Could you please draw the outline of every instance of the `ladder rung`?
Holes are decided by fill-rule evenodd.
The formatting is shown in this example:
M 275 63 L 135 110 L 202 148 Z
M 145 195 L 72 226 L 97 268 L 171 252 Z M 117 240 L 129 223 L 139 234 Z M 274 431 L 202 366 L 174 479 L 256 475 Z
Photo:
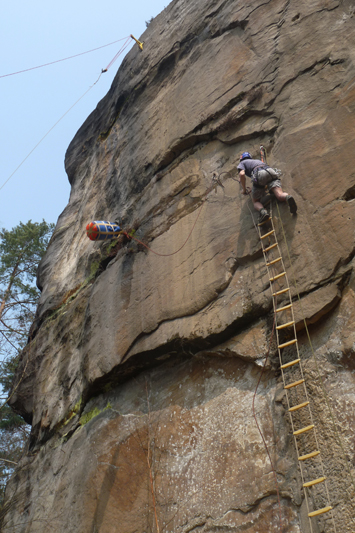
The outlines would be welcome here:
M 269 218 L 260 223 L 258 223 L 258 225 L 259 227 L 265 224 L 270 221 L 270 216 Z
M 294 432 L 293 431 L 293 435 L 295 435 L 296 436 L 311 430 L 314 428 L 314 424 L 312 424 Z
M 263 239 L 271 235 L 276 231 L 274 230 L 269 231 L 271 232 L 266 233 L 266 234 L 261 236 L 260 238 Z
M 281 308 L 277 309 L 276 310 L 277 313 L 291 308 L 292 306 L 292 304 L 290 304 Z
M 272 249 L 276 247 L 277 247 L 278 243 L 274 243 L 274 244 L 270 246 L 263 250 L 265 252 L 267 252 Z
M 280 257 L 268 263 L 266 263 L 267 268 L 268 267 L 275 264 L 276 263 L 282 260 L 282 257 Z
M 278 330 L 288 327 L 295 324 L 295 321 L 293 321 L 277 326 L 276 329 Z
M 304 378 L 303 380 L 302 378 L 301 380 L 294 382 L 288 385 L 284 386 L 284 389 L 289 389 L 293 387 L 297 386 L 305 382 Z
M 284 369 L 292 366 L 300 362 L 300 358 L 297 359 L 292 361 L 288 363 L 281 365 L 281 369 Z
M 325 481 L 326 479 L 326 477 L 321 477 L 312 481 L 307 482 L 303 484 L 303 487 L 307 488 L 317 484 Z
M 314 452 L 298 457 L 299 462 L 300 461 L 303 461 L 309 459 L 310 459 L 320 454 L 320 451 L 314 451 Z
M 331 506 L 326 506 L 328 507 L 325 507 L 316 511 L 315 511 L 308 513 L 309 518 L 310 517 L 312 517 L 328 512 L 333 509 Z
M 306 402 L 299 404 L 290 408 L 289 407 L 289 412 L 293 412 L 297 410 L 307 406 L 308 404 L 309 406 L 309 401 L 306 401 Z
M 283 294 L 289 291 L 290 289 L 288 288 L 290 287 L 286 288 L 275 293 L 273 293 L 273 297 Z
M 269 279 L 270 282 L 272 282 L 286 275 L 286 272 L 282 272 L 284 273 L 278 274 L 278 275 L 274 277 Z
M 281 349 L 294 344 L 297 343 L 297 338 L 282 344 L 277 347 L 280 349 Z

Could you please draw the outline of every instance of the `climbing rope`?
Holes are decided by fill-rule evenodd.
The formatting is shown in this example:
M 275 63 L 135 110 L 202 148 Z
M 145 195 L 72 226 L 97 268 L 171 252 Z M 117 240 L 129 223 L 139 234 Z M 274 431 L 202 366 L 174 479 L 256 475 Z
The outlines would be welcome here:
M 276 328 L 277 342 L 282 376 L 289 411 L 292 430 L 299 462 L 311 532 L 313 531 L 311 519 L 332 510 L 329 493 L 324 472 L 324 465 L 320 455 L 318 441 L 309 401 L 298 348 L 291 296 L 286 273 L 273 224 L 271 211 L 270 219 L 258 225 L 257 230 L 260 240 L 273 296 L 274 318 L 274 324 L 271 339 Z M 307 489 L 320 483 L 324 483 L 328 505 L 321 509 L 310 511 L 308 502 Z M 319 478 L 306 482 L 304 476 L 302 463 L 313 457 L 319 457 L 321 470 L 323 475 Z M 309 431 L 313 431 L 317 451 L 300 454 L 297 439 L 299 435 L 308 434 Z M 308 406 L 309 411 L 310 425 L 295 429 L 292 414 L 297 411 Z M 306 401 L 297 405 L 291 405 L 289 398 L 289 391 L 303 384 Z M 284 362 L 281 353 L 286 347 L 296 345 L 297 355 L 295 360 Z M 287 331 L 293 325 L 295 339 L 281 344 L 279 343 L 279 331 Z M 287 382 L 285 376 L 286 369 L 294 369 L 296 365 L 299 369 L 301 379 Z M 266 443 L 256 418 L 254 409 L 255 393 L 253 400 L 253 412 L 254 418 L 268 455 L 274 473 L 275 481 L 278 487 L 276 475 Z M 281 325 L 277 324 L 278 313 L 285 314 L 289 308 L 292 314 L 292 320 Z M 277 295 L 288 295 L 290 300 L 288 305 L 278 308 Z M 266 164 L 266 152 L 264 148 L 260 147 L 261 160 Z M 263 233 L 262 227 L 271 223 L 271 229 Z M 280 528 L 282 531 L 281 505 L 279 501 L 280 515 Z M 334 532 L 336 529 L 333 512 L 331 512 Z M 254 218 L 248 201 L 247 205 L 252 217 L 255 228 Z M 287 288 L 281 288 L 279 283 L 282 279 Z M 265 368 L 265 363 L 260 376 L 256 392 Z M 273 250 L 277 251 L 277 258 L 272 259 Z M 281 266 L 281 273 L 274 270 L 277 266 Z M 265 238 L 268 238 L 269 245 L 265 246 Z M 278 284 L 278 290 L 272 286 Z M 272 235 L 275 242 L 270 240 Z M 286 236 L 284 232 L 284 238 L 286 243 Z M 275 271 L 272 275 L 269 271 Z M 290 265 L 291 260 L 289 256 Z
M 167 257 L 172 256 L 176 254 L 182 250 L 189 240 L 194 229 L 200 216 L 204 202 L 201 205 L 198 210 L 198 214 L 192 227 L 185 241 L 184 242 L 178 249 L 171 253 L 166 254 L 157 252 L 150 247 L 142 241 L 135 237 L 131 235 L 130 235 L 125 231 L 121 232 L 130 240 L 133 240 L 154 254 L 161 257 Z
M 282 512 L 280 496 L 280 489 L 277 477 L 276 469 L 275 469 L 267 443 L 257 419 L 255 411 L 255 400 L 258 389 L 263 375 L 265 371 L 267 361 L 269 357 L 270 350 L 275 330 L 276 322 L 276 315 L 274 312 L 274 317 L 273 326 L 270 338 L 268 351 L 265 356 L 264 364 L 260 372 L 259 377 L 254 394 L 252 404 L 252 409 L 253 415 L 257 428 L 262 440 L 267 454 L 269 459 L 274 478 L 278 502 L 279 509 L 279 513 L 280 531 L 283 529 Z M 259 237 L 258 225 L 256 225 L 253 214 L 248 202 L 246 203 L 247 207 L 250 213 L 253 224 L 256 231 Z M 247 191 L 246 196 L 250 197 L 251 193 L 251 189 L 247 187 Z M 231 176 L 233 180 L 238 182 L 240 186 L 242 186 L 240 180 Z
M 128 38 L 126 37 L 125 37 L 118 40 L 101 46 L 90 50 L 73 55 L 47 63 L 36 66 L 15 72 L 3 75 L 0 75 L 0 78 L 2 78 L 19 74 L 33 70 L 41 68 L 78 57 L 98 50 L 112 45 L 124 40 Z M 129 40 L 130 36 L 128 36 Z
M 295 445 L 300 469 L 311 533 L 313 532 L 311 519 L 330 512 L 335 533 L 336 529 L 325 473 L 324 466 L 320 451 L 307 389 L 305 383 L 305 377 L 299 352 L 292 298 L 286 271 L 277 239 L 272 217 L 265 221 L 260 223 L 256 226 L 252 211 L 247 203 L 254 224 L 259 236 L 268 274 L 273 299 L 274 315 L 274 322 L 268 351 L 265 360 L 253 397 L 252 408 L 255 421 L 268 455 L 274 476 L 279 504 L 280 526 L 282 531 L 282 511 L 277 476 L 265 438 L 262 432 L 255 413 L 255 402 L 257 391 L 263 375 L 269 354 L 274 331 L 276 331 L 277 343 L 281 372 Z M 138 239 L 123 231 L 127 238 L 135 241 L 157 255 L 165 257 L 175 255 L 186 245 L 198 221 L 204 204 L 210 192 L 220 186 L 224 188 L 217 173 L 213 173 L 212 186 L 207 189 L 193 225 L 187 237 L 182 245 L 172 253 L 164 254 L 155 251 Z M 328 505 L 314 510 L 310 510 L 308 491 L 312 494 L 313 487 L 317 487 L 321 484 L 324 486 Z M 306 466 L 302 464 L 317 458 L 322 475 L 316 479 L 313 470 L 318 470 L 315 462 L 310 468 L 311 479 L 306 481 Z M 280 342 L 279 335 L 290 330 L 292 329 L 294 338 L 285 342 Z M 289 298 L 289 304 L 278 307 L 277 301 L 279 294 Z M 291 321 L 284 321 L 278 325 L 277 316 L 283 316 L 288 310 L 291 314 Z M 290 347 L 296 348 L 297 357 L 288 361 L 289 354 L 283 350 Z M 302 436 L 312 435 L 316 447 L 309 453 L 309 442 Z M 294 390 L 296 399 L 303 394 L 305 401 L 297 402 L 291 401 Z M 283 224 L 282 227 L 291 267 L 292 265 Z M 310 423 L 306 425 L 303 420 L 309 416 Z M 277 258 L 272 258 L 273 253 L 277 251 Z M 271 229 L 263 230 L 271 223 Z M 277 205 L 279 216 L 282 224 L 278 203 Z M 296 373 L 300 374 L 298 378 L 293 378 Z M 274 271 L 281 266 L 281 272 Z M 282 280 L 285 286 L 279 285 Z M 316 366 L 320 377 L 318 365 Z M 302 440 L 298 442 L 300 435 Z M 272 237 L 275 242 L 270 241 Z M 297 289 L 298 299 L 300 297 Z
M 14 175 L 20 168 L 30 156 L 43 141 L 49 134 L 62 120 L 91 90 L 98 82 L 102 74 L 101 72 L 96 81 L 85 92 L 57 121 L 46 133 L 40 140 L 32 149 L 21 162 L 12 173 L 0 187 L 0 192 L 3 188 Z
M 276 470 L 273 463 L 266 440 L 264 436 L 258 421 L 255 410 L 255 401 L 257 393 L 262 377 L 265 372 L 267 362 L 269 358 L 270 351 L 275 329 L 276 321 L 276 316 L 274 316 L 273 326 L 272 331 L 270 338 L 268 350 L 265 356 L 264 364 L 260 373 L 258 381 L 254 392 L 252 404 L 252 410 L 254 419 L 258 430 L 261 437 L 268 456 L 271 467 L 273 474 L 277 495 L 279 510 L 280 532 L 283 529 L 282 512 L 280 496 L 279 483 L 278 483 Z
M 293 282 L 299 303 L 307 336 L 311 351 L 313 360 L 314 361 L 318 378 L 322 391 L 329 413 L 337 439 L 343 455 L 344 460 L 355 491 L 355 482 L 351 470 L 348 459 L 347 460 L 345 449 L 340 435 L 337 428 L 336 422 L 327 392 L 325 388 L 311 339 L 302 305 L 302 303 L 292 263 L 288 246 L 284 227 L 280 213 L 278 203 L 277 205 L 278 213 L 282 229 L 283 237 L 286 248 L 288 259 L 292 274 Z
M 131 36 L 129 36 L 126 41 L 121 48 L 110 62 L 105 69 L 102 70 L 102 73 L 106 72 L 123 52 L 128 46 L 129 45 Z
M 272 219 L 272 206 L 270 219 L 256 225 L 252 211 L 247 203 L 254 224 L 259 236 L 266 265 L 273 298 L 274 314 L 274 322 L 269 347 L 261 373 L 253 396 L 252 409 L 255 421 L 269 458 L 275 481 L 279 507 L 280 527 L 282 531 L 282 511 L 277 476 L 265 438 L 262 432 L 255 413 L 255 401 L 259 385 L 268 359 L 273 335 L 276 330 L 277 344 L 281 371 L 294 441 L 299 463 L 311 533 L 313 531 L 311 519 L 332 511 L 323 462 L 319 448 L 318 439 L 312 413 L 298 346 L 292 298 L 286 272 Z M 177 250 L 168 254 L 157 252 L 140 240 L 123 231 L 127 238 L 133 240 L 155 254 L 164 257 L 175 255 L 186 245 L 196 225 L 208 196 L 211 191 L 219 186 L 224 187 L 218 174 L 214 172 L 211 186 L 206 191 L 192 228 L 184 242 Z M 320 484 L 324 486 L 328 505 L 314 510 L 310 509 L 307 492 Z M 317 458 L 322 475 L 316 479 L 313 472 L 311 480 L 306 481 L 306 467 L 303 463 Z M 280 343 L 279 334 L 292 328 L 294 339 Z M 291 393 L 302 388 L 305 401 L 291 401 L 292 397 Z M 289 347 L 295 348 L 297 353 L 296 359 L 288 360 L 288 354 L 284 355 L 284 349 Z M 292 315 L 291 320 L 278 324 L 277 317 L 289 311 Z M 279 294 L 289 298 L 289 304 L 278 307 L 277 301 Z M 304 437 L 312 434 L 315 446 L 309 453 L 309 444 Z M 310 422 L 307 426 L 303 420 L 307 417 L 307 411 Z M 309 470 L 317 469 L 317 464 L 313 463 Z M 335 533 L 336 529 L 333 513 L 331 513 Z M 302 394 L 301 390 L 295 393 L 297 399 Z M 271 223 L 271 230 L 263 231 Z M 273 253 L 277 251 L 277 258 L 272 258 Z M 284 238 L 288 249 L 286 237 L 283 227 Z M 299 373 L 301 379 L 293 377 Z M 281 266 L 281 272 L 274 271 Z M 290 255 L 288 250 L 289 261 L 292 267 Z M 301 436 L 302 440 L 298 443 L 297 438 Z M 281 280 L 286 285 L 280 285 Z M 281 220 L 278 204 L 277 205 L 279 215 Z M 275 242 L 270 241 L 272 237 Z M 310 492 L 310 496 L 314 493 Z
M 280 532 L 283 529 L 282 514 L 279 486 L 276 472 L 265 438 L 258 422 L 255 410 L 255 401 L 257 393 L 268 359 L 276 323 L 276 314 L 275 312 L 273 327 L 268 350 L 266 354 L 264 364 L 257 383 L 253 398 L 252 405 L 253 416 L 258 430 L 261 437 L 269 459 L 274 478 L 278 502 L 279 510 Z M 159 256 L 166 257 L 174 255 L 180 251 L 181 251 L 188 241 L 196 225 L 208 196 L 212 190 L 216 190 L 218 185 L 225 189 L 220 179 L 222 174 L 229 174 L 227 171 L 218 175 L 217 173 L 213 173 L 212 184 L 206 191 L 204 195 L 205 197 L 198 211 L 198 214 L 190 231 L 184 243 L 174 252 L 167 254 L 158 253 L 140 240 L 130 235 L 125 231 L 122 232 L 126 237 L 135 241 L 153 253 Z M 247 203 L 255 229 L 257 230 L 253 215 Z M 250 190 L 246 193 L 250 195 Z M 241 185 L 239 180 L 236 180 Z
M 57 121 L 46 133 L 40 140 L 32 149 L 21 162 L 12 173 L 0 187 L 0 192 L 3 188 L 20 168 L 31 155 L 43 141 L 51 132 L 62 120 L 92 89 L 99 81 L 103 73 L 107 71 L 113 63 L 123 52 L 127 47 L 129 43 L 131 36 L 129 36 L 124 44 L 116 55 L 106 68 L 107 69 L 102 69 L 97 79 L 82 95 Z M 39 68 L 38 66 L 33 68 Z M 104 46 L 109 46 L 108 44 Z
M 323 462 L 319 449 L 318 441 L 309 400 L 298 347 L 292 301 L 288 280 L 280 249 L 277 240 L 271 212 L 270 219 L 258 224 L 258 231 L 273 296 L 274 315 L 275 319 L 279 312 L 282 315 L 290 310 L 292 317 L 292 321 L 277 325 L 276 319 L 276 333 L 281 372 L 290 416 L 290 420 L 299 462 L 311 532 L 313 531 L 311 518 L 331 511 L 333 526 L 336 533 L 336 528 L 325 475 Z M 310 512 L 308 501 L 307 490 L 324 483 L 328 503 L 326 507 Z M 322 474 L 320 478 L 305 482 L 303 468 L 303 463 L 315 457 L 319 458 Z M 307 435 L 312 431 L 317 451 L 300 455 L 297 439 L 300 435 Z M 301 428 L 296 430 L 294 426 L 293 413 L 303 412 L 304 408 L 308 408 L 311 425 L 305 426 L 303 414 Z M 293 390 L 297 391 L 299 386 L 303 386 L 305 401 L 291 406 L 289 395 Z M 290 341 L 280 344 L 279 337 L 279 331 L 288 331 L 292 327 L 294 338 Z M 283 351 L 290 346 L 295 347 L 297 354 L 296 359 L 283 361 Z M 285 374 L 298 367 L 301 379 L 287 381 Z M 290 301 L 288 305 L 278 308 L 276 302 L 277 295 L 287 295 Z M 287 250 L 289 262 L 295 279 L 285 233 L 278 205 L 277 203 L 278 214 L 282 225 L 283 235 Z M 266 150 L 261 145 L 260 150 L 261 160 L 266 164 Z M 279 285 L 281 279 L 284 284 L 280 291 L 273 288 L 274 283 Z M 266 229 L 266 233 L 262 233 L 264 228 L 271 224 L 271 231 Z M 276 259 L 272 257 L 274 251 L 278 252 Z M 268 240 L 269 246 L 264 246 L 266 237 Z M 319 368 L 316 361 L 316 366 L 321 380 Z M 276 267 L 280 267 L 280 272 L 275 271 Z M 304 442 L 299 445 L 307 446 Z M 274 274 L 270 274 L 270 270 L 274 271 Z M 299 397 L 300 392 L 295 395 Z M 299 293 L 297 289 L 298 296 L 300 301 Z
M 215 173 L 212 178 L 212 184 L 205 192 L 202 196 L 203 200 L 201 205 L 198 209 L 198 213 L 193 225 L 186 239 L 183 243 L 178 249 L 171 253 L 166 254 L 157 252 L 150 247 L 142 241 L 124 231 L 121 232 L 130 240 L 133 240 L 144 247 L 151 252 L 156 255 L 162 257 L 167 257 L 172 256 L 176 254 L 182 250 L 187 243 L 191 236 L 193 232 L 202 211 L 202 209 L 207 199 L 209 194 L 219 186 L 223 187 L 222 182 L 221 184 L 220 180 L 218 176 L 217 179 Z
M 273 298 L 274 316 L 287 316 L 287 312 L 291 312 L 291 320 L 285 318 L 279 324 L 276 318 L 276 334 L 281 373 L 290 417 L 290 421 L 296 449 L 304 491 L 311 533 L 313 531 L 311 519 L 332 510 L 322 457 L 319 448 L 318 440 L 305 381 L 305 377 L 299 350 L 291 294 L 286 271 L 277 239 L 272 217 L 268 220 L 258 224 L 259 234 Z M 309 503 L 308 489 L 321 483 L 325 487 L 326 499 L 329 504 L 324 507 L 311 511 Z M 321 473 L 320 477 L 306 481 L 306 467 L 304 463 L 317 458 Z M 293 338 L 286 342 L 280 342 L 279 335 L 284 331 L 292 331 Z M 276 300 L 277 295 L 284 295 L 289 301 L 281 307 L 277 307 Z M 296 348 L 296 358 L 290 356 L 284 349 L 289 347 Z M 277 290 L 274 286 L 282 281 L 283 285 Z M 333 513 L 331 513 L 334 529 L 336 531 Z M 276 259 L 272 256 L 276 251 Z M 313 469 L 318 467 L 313 463 Z M 312 452 L 308 452 L 311 445 Z M 267 228 L 265 234 L 263 228 Z M 308 441 L 305 439 L 309 435 Z

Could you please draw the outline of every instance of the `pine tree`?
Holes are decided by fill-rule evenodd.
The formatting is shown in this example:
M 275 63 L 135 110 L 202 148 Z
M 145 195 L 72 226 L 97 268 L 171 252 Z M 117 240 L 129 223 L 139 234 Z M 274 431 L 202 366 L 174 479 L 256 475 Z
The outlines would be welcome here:
M 12 473 L 20 457 L 29 434 L 29 427 L 21 417 L 15 413 L 6 403 L 12 384 L 20 353 L 27 342 L 30 327 L 34 319 L 37 303 L 40 293 L 35 283 L 38 265 L 45 252 L 54 228 L 54 224 L 47 224 L 44 220 L 40 223 L 33 223 L 31 220 L 25 224 L 21 223 L 10 231 L 3 228 L 0 232 L 0 385 L 2 390 L 0 408 L 0 507 L 3 500 L 7 480 Z

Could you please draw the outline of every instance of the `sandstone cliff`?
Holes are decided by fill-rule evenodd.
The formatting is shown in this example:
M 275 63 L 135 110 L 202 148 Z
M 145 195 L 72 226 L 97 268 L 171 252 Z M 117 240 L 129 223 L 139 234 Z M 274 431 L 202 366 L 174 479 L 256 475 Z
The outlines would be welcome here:
M 47 253 L 40 267 L 38 280 L 42 294 L 29 345 L 23 354 L 11 403 L 33 426 L 28 451 L 8 486 L 3 532 L 149 533 L 160 532 L 281 532 L 275 482 L 271 464 L 252 415 L 253 398 L 270 339 L 273 319 L 271 294 L 260 242 L 254 226 L 250 201 L 243 197 L 235 180 L 237 160 L 244 149 L 258 156 L 260 143 L 268 149 L 269 163 L 283 170 L 283 188 L 295 196 L 299 207 L 297 217 L 291 217 L 285 203 L 272 210 L 287 268 L 292 276 L 281 228 L 282 218 L 303 308 L 295 302 L 301 354 L 334 514 L 311 519 L 313 531 L 355 531 L 354 484 L 355 362 L 355 280 L 354 265 L 355 173 L 353 163 L 355 132 L 355 57 L 354 5 L 348 0 L 297 1 L 174 0 L 143 33 L 144 52 L 134 47 L 125 58 L 109 91 L 75 136 L 66 153 L 66 168 L 72 189 L 69 202 L 60 217 Z M 254 406 L 277 474 L 284 533 L 310 532 L 300 475 L 274 342 L 256 397 Z M 161 257 L 122 237 L 116 247 L 90 242 L 84 233 L 87 222 L 100 219 L 118 220 L 156 252 L 167 255 L 180 248 L 193 228 L 190 238 L 178 254 Z M 304 313 L 334 420 L 330 416 L 301 318 Z M 220 173 L 223 185 L 204 199 L 214 171 Z M 314 496 L 314 506 L 322 504 L 322 496 Z

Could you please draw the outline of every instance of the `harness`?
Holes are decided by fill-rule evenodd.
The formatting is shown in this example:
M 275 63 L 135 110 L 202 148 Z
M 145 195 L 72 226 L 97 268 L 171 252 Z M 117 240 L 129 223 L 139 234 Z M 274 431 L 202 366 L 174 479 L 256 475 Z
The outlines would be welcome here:
M 253 170 L 251 175 L 251 179 L 254 187 L 256 188 L 263 189 L 265 188 L 265 185 L 259 185 L 258 180 L 258 172 L 262 167 L 262 169 L 267 171 L 266 165 L 264 164 L 260 164 L 262 165 L 257 165 Z
M 268 167 L 266 169 L 266 165 L 265 163 L 254 167 L 254 168 L 252 172 L 251 179 L 254 187 L 260 189 L 264 189 L 266 185 L 275 179 L 275 177 L 273 173 L 269 172 Z M 259 184 L 259 178 L 258 174 L 261 169 L 266 171 L 270 176 L 271 177 L 270 181 L 269 181 L 263 185 Z

